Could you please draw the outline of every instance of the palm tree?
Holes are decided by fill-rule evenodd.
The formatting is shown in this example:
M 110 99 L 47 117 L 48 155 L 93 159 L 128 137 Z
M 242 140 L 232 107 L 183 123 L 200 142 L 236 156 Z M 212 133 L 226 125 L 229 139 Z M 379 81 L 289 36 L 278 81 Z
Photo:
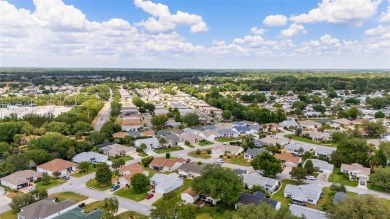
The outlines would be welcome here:
M 106 209 L 104 210 L 113 214 L 118 212 L 119 206 L 119 202 L 117 198 L 115 197 L 111 197 L 113 198 L 105 198 L 103 201 L 103 208 Z
M 163 137 L 159 139 L 159 143 L 161 144 L 162 148 L 166 142 L 167 144 L 167 140 Z
M 101 219 L 114 219 L 115 217 L 111 212 L 107 211 L 105 211 L 102 215 Z

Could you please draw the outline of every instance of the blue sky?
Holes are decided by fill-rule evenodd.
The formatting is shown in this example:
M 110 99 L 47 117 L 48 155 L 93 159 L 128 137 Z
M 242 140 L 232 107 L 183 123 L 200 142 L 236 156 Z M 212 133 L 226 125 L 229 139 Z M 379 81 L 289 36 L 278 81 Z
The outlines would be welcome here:
M 154 67 L 169 68 L 254 68 L 258 69 L 275 68 L 281 69 L 286 68 L 354 68 L 390 68 L 390 8 L 388 0 L 262 0 L 229 0 L 171 0 L 167 1 L 129 0 L 9 0 L 0 2 L 0 67 L 99 67 L 142 68 Z

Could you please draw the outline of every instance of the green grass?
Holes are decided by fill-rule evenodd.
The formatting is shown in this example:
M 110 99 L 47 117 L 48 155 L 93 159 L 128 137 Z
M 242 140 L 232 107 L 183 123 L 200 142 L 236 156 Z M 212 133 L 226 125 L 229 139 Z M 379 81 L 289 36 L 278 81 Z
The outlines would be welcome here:
M 17 217 L 17 213 L 15 211 L 11 210 L 6 212 L 5 212 L 1 214 L 0 215 L 0 219 L 16 219 Z
M 359 184 L 358 183 L 357 181 L 352 181 L 348 179 L 345 178 L 343 174 L 341 174 L 340 169 L 341 168 L 335 168 L 335 169 L 331 175 L 329 176 L 328 181 L 330 182 L 342 184 L 342 185 L 355 187 Z
M 71 192 L 63 192 L 61 193 L 57 193 L 50 195 L 50 197 L 59 199 L 58 200 L 58 202 L 61 202 L 65 200 L 72 200 L 78 202 L 82 201 L 87 199 L 88 197 Z
M 298 182 L 293 180 L 285 179 L 284 179 L 281 181 L 282 185 L 278 192 L 277 192 L 271 196 L 271 199 L 275 200 L 280 201 L 282 206 L 284 207 L 288 207 L 289 202 L 290 204 L 290 199 L 285 197 L 284 196 L 284 190 L 287 184 L 298 185 Z M 302 184 L 304 184 L 303 182 Z
M 190 148 L 195 148 L 195 146 L 191 144 L 186 144 L 185 146 L 189 147 Z
M 65 182 L 66 180 L 59 178 L 50 178 L 50 183 L 45 185 L 43 182 L 40 182 L 36 183 L 36 187 L 39 188 L 48 189 L 56 186 L 61 184 Z
M 183 150 L 185 148 L 179 147 L 169 147 L 171 148 L 167 148 L 159 149 L 155 152 L 159 154 L 172 152 L 177 151 Z
M 322 143 L 313 141 L 307 138 L 305 138 L 301 136 L 297 136 L 292 134 L 287 134 L 289 135 L 285 135 L 283 136 L 287 138 L 292 137 L 293 140 L 299 141 L 312 144 L 327 146 L 332 147 L 337 147 L 337 143 L 333 142 L 327 143 Z
M 202 140 L 198 142 L 198 145 L 203 146 L 205 146 L 215 144 L 213 142 L 205 140 Z
M 183 186 L 176 190 L 175 193 L 176 193 L 175 197 L 171 198 L 176 202 L 179 202 L 181 199 L 181 193 L 182 193 L 189 188 L 192 182 L 192 180 L 188 179 L 184 179 L 184 181 Z M 163 198 L 160 198 L 160 199 L 153 203 L 152 206 L 157 206 L 161 203 L 165 201 Z
M 368 184 L 367 182 L 367 187 L 368 189 L 380 192 L 390 192 L 390 191 L 386 190 L 382 187 L 373 185 L 370 181 Z
M 238 140 L 238 138 L 226 137 L 222 137 L 217 140 L 217 141 L 222 143 L 231 142 L 229 141 L 234 141 Z
M 325 206 L 323 205 L 330 205 L 330 207 L 333 203 L 333 198 L 336 193 L 337 192 L 332 190 L 328 187 L 324 187 L 326 188 L 323 188 L 323 197 L 319 199 L 317 205 L 310 204 L 306 204 L 306 208 L 307 207 L 318 210 L 325 210 L 324 208 Z
M 89 166 L 89 170 L 86 172 L 82 172 L 78 171 L 72 174 L 73 177 L 79 178 L 89 174 L 93 172 L 96 172 L 96 168 L 95 168 L 94 164 L 90 164 Z
M 124 157 L 114 158 L 110 157 L 109 160 L 114 162 L 115 161 L 119 161 L 117 160 L 123 159 L 125 161 L 133 160 L 134 158 L 130 156 L 126 156 Z
M 106 185 L 101 185 L 95 180 L 97 179 L 91 179 L 93 180 L 89 180 L 86 184 L 87 187 L 90 187 L 98 190 L 103 191 L 110 189 L 112 185 L 113 184 L 109 183 Z
M 127 211 L 125 212 L 124 212 L 116 216 L 115 219 L 127 219 L 131 218 L 136 219 L 148 219 L 148 217 L 137 213 L 132 211 Z
M 238 157 L 236 157 L 232 156 L 229 160 L 228 158 L 224 158 L 224 162 L 238 165 L 245 166 L 250 166 L 250 162 L 249 162 L 245 159 L 244 158 L 244 154 L 242 154 Z
M 120 196 L 124 198 L 130 199 L 138 202 L 139 201 L 144 200 L 146 196 L 148 191 L 150 190 L 150 186 L 146 186 L 148 187 L 145 187 L 144 191 L 140 193 L 135 192 L 132 188 L 128 189 L 124 187 L 124 188 L 119 189 L 118 191 L 114 192 L 114 195 Z
M 225 214 L 228 210 L 225 205 L 226 204 L 219 204 L 215 206 L 206 205 L 203 207 L 199 209 L 197 209 L 197 214 L 196 219 L 223 219 L 225 218 Z
M 103 202 L 101 201 L 96 201 L 91 203 L 90 203 L 85 206 L 84 208 L 84 212 L 87 213 L 94 211 L 96 209 L 103 209 Z
M 142 151 L 138 152 L 138 154 L 140 157 L 144 157 L 148 156 L 148 154 Z
M 195 158 L 208 159 L 212 157 L 207 153 L 207 150 L 201 150 L 201 154 L 199 155 L 195 153 L 197 152 L 193 151 L 188 153 L 187 155 L 188 155 Z

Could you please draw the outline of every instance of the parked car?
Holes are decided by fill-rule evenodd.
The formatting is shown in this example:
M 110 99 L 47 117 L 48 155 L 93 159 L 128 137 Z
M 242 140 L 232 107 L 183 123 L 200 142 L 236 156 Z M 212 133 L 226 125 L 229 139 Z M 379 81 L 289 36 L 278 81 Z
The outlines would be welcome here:
M 191 161 L 191 159 L 187 159 L 186 162 L 186 163 L 190 163 Z
M 151 199 L 154 195 L 155 194 L 149 193 L 146 195 L 146 199 Z
M 119 184 L 115 184 L 114 186 L 113 184 L 110 190 L 111 192 L 115 191 L 120 188 L 120 185 Z
M 223 159 L 218 159 L 214 162 L 221 164 L 225 162 L 224 161 Z
M 29 191 L 32 191 L 36 189 L 36 187 L 34 186 L 30 187 L 29 186 Z
M 305 179 L 309 180 L 313 180 L 317 179 L 313 176 L 309 175 L 305 177 L 307 178 Z
M 70 176 L 66 175 L 65 175 L 61 177 L 63 178 L 61 179 L 70 180 Z

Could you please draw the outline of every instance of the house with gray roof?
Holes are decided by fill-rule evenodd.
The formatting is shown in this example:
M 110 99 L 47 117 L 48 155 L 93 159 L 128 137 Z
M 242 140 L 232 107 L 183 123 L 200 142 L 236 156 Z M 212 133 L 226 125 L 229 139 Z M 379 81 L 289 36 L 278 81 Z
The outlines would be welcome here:
M 76 163 L 86 162 L 95 163 L 107 163 L 108 159 L 108 157 L 107 155 L 94 152 L 83 152 L 76 155 L 72 158 L 72 161 Z
M 298 124 L 294 119 L 288 119 L 278 124 L 283 128 L 288 128 L 292 127 L 295 128 L 299 125 Z
M 314 150 L 315 151 L 315 155 L 318 156 L 325 156 L 329 158 L 330 158 L 332 154 L 336 151 L 336 148 L 329 147 L 323 146 L 316 146 Z
M 36 180 L 42 176 L 42 174 L 32 170 L 22 170 L 13 173 L 0 179 L 0 181 L 1 185 L 15 190 L 20 189 L 29 185 L 29 183 Z
M 309 159 L 305 161 L 304 166 L 308 160 L 311 160 L 316 171 L 322 172 L 330 174 L 333 172 L 334 166 L 333 164 L 329 164 L 328 162 L 322 160 L 314 159 Z
M 59 203 L 55 202 L 55 199 L 51 198 L 48 198 L 41 200 L 29 205 L 22 208 L 21 209 L 21 210 L 18 214 L 18 219 L 47 219 L 55 217 L 65 213 L 77 207 L 77 202 L 69 200 L 65 200 L 65 201 Z
M 240 134 L 236 131 L 234 131 L 230 129 L 220 129 L 216 131 L 220 134 L 220 137 L 230 137 L 237 138 L 239 135 Z
M 204 166 L 202 166 L 190 163 L 183 163 L 178 169 L 178 174 L 183 177 L 196 177 L 200 176 L 202 171 L 204 168 Z
M 244 159 L 251 160 L 257 155 L 262 153 L 265 152 L 270 152 L 267 149 L 263 148 L 258 149 L 254 149 L 248 148 L 246 152 L 244 154 Z
M 314 149 L 312 145 L 310 145 L 302 143 L 295 142 L 291 142 L 285 146 L 285 150 L 290 153 L 292 154 L 301 155 L 306 152 L 309 152 L 313 150 Z
M 278 210 L 281 208 L 281 202 L 279 201 L 272 200 L 268 198 L 267 198 L 265 194 L 261 192 L 255 192 L 251 194 L 247 193 L 243 193 L 240 195 L 238 200 L 236 204 L 235 205 L 235 209 L 237 209 L 241 206 L 239 205 L 247 205 L 251 204 L 258 205 L 261 203 L 265 203 L 269 205 L 275 209 Z
M 135 153 L 136 153 L 136 149 L 133 147 L 128 147 L 115 143 L 99 148 L 103 151 L 103 153 L 111 157 L 122 156 L 130 156 Z
M 161 194 L 165 194 L 175 190 L 179 188 L 183 185 L 184 181 L 182 178 L 180 178 L 178 174 L 174 173 L 172 173 L 168 175 L 157 173 L 150 179 L 150 184 L 155 187 L 155 192 Z
M 243 181 L 247 188 L 251 189 L 254 186 L 260 186 L 271 194 L 277 190 L 281 184 L 279 180 L 264 177 L 257 173 L 253 173 L 249 174 L 244 174 L 243 177 Z
M 298 205 L 292 204 L 291 204 L 289 208 L 292 214 L 298 217 L 303 217 L 306 219 L 326 219 L 328 218 L 325 212 L 310 208 Z
M 293 204 L 303 205 L 306 203 L 313 204 L 317 204 L 319 200 L 322 193 L 322 186 L 319 184 L 311 184 L 295 186 L 296 185 L 287 184 L 284 191 L 284 197 L 292 198 L 291 199 Z
M 333 198 L 333 202 L 334 204 L 338 204 L 340 202 L 345 198 L 348 196 L 345 192 L 336 192 Z
M 153 138 L 137 139 L 135 142 L 134 140 L 134 145 L 135 147 L 139 147 L 142 145 L 140 144 L 145 144 L 149 150 L 154 149 L 162 147 L 161 146 L 157 138 L 155 137 L 151 137 Z

